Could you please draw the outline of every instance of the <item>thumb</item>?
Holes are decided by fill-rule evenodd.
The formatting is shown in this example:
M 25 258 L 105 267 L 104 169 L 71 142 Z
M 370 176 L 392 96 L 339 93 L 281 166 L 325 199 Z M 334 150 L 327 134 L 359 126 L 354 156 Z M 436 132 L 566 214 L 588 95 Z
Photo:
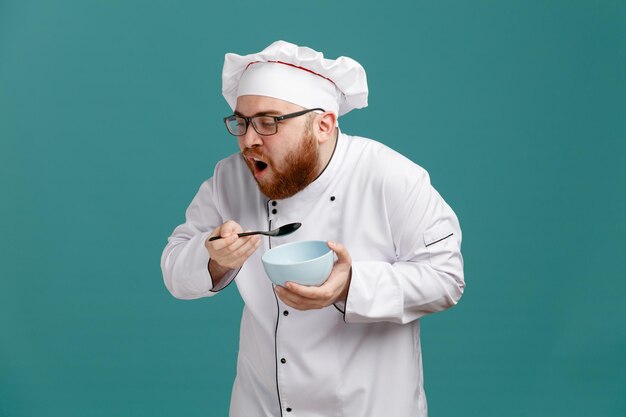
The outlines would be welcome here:
M 330 249 L 334 251 L 338 258 L 337 264 L 344 265 L 350 267 L 352 262 L 350 254 L 344 246 L 338 243 L 331 241 L 327 243 Z
M 224 237 L 224 236 L 228 236 L 234 233 L 239 233 L 237 232 L 241 231 L 241 226 L 235 222 L 231 220 L 229 220 L 222 225 L 220 229 L 220 235 Z

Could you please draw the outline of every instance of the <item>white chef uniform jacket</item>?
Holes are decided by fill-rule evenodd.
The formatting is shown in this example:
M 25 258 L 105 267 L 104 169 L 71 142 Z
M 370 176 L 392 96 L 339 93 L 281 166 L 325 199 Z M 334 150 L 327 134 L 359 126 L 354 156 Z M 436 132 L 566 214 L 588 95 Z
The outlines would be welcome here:
M 446 309 L 458 303 L 464 288 L 460 225 L 453 211 L 431 185 L 426 171 L 406 158 L 378 142 L 341 133 L 331 160 L 321 175 L 300 193 L 283 200 L 268 200 L 259 190 L 241 155 L 235 154 L 217 164 L 212 178 L 203 183 L 186 212 L 186 222 L 175 229 L 162 255 L 161 264 L 166 286 L 175 297 L 185 299 L 214 296 L 233 278 L 229 276 L 214 289 L 207 267 L 209 256 L 204 243 L 216 227 L 230 219 L 251 230 L 266 230 L 294 222 L 302 222 L 301 228 L 291 235 L 278 238 L 263 238 L 261 246 L 234 276 L 237 287 L 245 303 L 240 330 L 240 344 L 236 375 L 231 398 L 230 417 L 278 416 L 325 417 L 339 416 L 350 417 L 418 417 L 427 415 L 422 373 L 419 317 Z M 352 276 L 347 301 L 318 310 L 297 311 L 277 298 L 262 266 L 261 257 L 269 248 L 300 240 L 333 240 L 344 245 L 352 257 Z

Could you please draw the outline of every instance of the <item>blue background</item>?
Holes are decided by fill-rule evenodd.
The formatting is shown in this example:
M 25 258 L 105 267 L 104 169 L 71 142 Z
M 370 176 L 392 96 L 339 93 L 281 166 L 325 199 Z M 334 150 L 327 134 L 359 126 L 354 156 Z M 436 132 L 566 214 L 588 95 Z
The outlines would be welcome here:
M 220 119 L 231 111 L 221 96 L 221 69 L 225 52 L 253 53 L 279 38 L 323 51 L 327 57 L 350 56 L 366 67 L 370 89 L 370 106 L 341 118 L 344 132 L 374 138 L 405 154 L 430 172 L 434 185 L 456 211 L 463 227 L 467 290 L 457 308 L 423 319 L 422 339 L 426 390 L 431 416 L 626 416 L 625 242 L 626 226 L 626 4 L 622 1 L 389 1 L 236 2 L 217 4 L 206 1 L 0 1 L 0 416 L 226 416 L 235 369 L 241 301 L 234 285 L 212 300 L 178 301 L 163 286 L 158 260 L 170 232 L 184 220 L 184 210 L 217 161 L 238 150 Z

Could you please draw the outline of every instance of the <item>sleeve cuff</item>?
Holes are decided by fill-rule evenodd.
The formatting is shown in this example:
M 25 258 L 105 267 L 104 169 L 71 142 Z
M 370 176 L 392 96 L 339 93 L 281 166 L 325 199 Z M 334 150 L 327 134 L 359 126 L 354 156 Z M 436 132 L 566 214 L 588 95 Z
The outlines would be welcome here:
M 211 292 L 216 293 L 226 288 L 234 279 L 241 269 L 241 267 L 235 270 L 232 270 L 224 275 L 217 285 L 213 286 L 210 290 Z M 211 284 L 213 281 L 209 268 L 210 258 L 206 268 L 209 273 L 211 280 Z

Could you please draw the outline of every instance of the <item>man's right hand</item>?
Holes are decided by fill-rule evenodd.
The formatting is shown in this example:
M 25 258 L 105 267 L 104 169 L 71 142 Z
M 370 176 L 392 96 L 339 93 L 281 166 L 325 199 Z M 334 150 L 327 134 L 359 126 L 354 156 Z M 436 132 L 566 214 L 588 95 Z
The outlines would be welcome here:
M 239 269 L 244 263 L 256 250 L 260 246 L 261 240 L 260 236 L 256 235 L 244 237 L 240 237 L 236 234 L 243 232 L 242 227 L 234 221 L 230 220 L 215 229 L 210 236 L 220 236 L 223 238 L 213 241 L 205 240 L 205 246 L 209 253 L 210 258 L 209 267 L 214 286 L 231 270 Z

